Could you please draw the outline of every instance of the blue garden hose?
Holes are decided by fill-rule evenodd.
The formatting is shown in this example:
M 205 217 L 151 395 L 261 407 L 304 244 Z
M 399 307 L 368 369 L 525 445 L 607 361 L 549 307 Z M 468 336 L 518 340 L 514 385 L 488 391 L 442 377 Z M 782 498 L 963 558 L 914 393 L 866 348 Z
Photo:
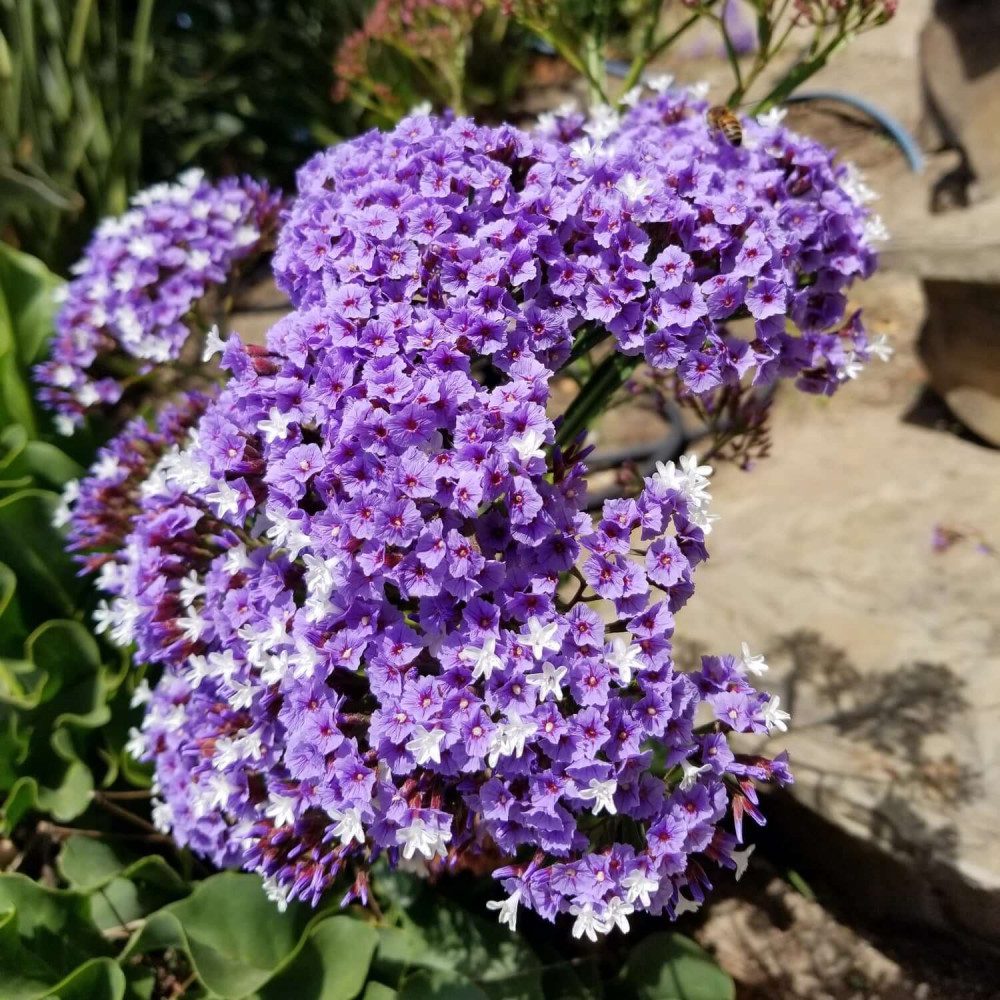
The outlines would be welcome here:
M 822 100 L 842 103 L 857 109 L 875 122 L 899 147 L 913 172 L 922 174 L 926 161 L 916 141 L 902 124 L 890 114 L 866 99 L 849 93 L 838 91 L 805 91 L 788 96 L 784 103 L 798 103 Z M 605 64 L 607 73 L 614 78 L 624 78 L 629 70 L 629 64 L 621 60 L 609 59 Z M 556 55 L 555 51 L 548 43 L 535 39 L 532 46 L 541 54 Z
M 925 165 L 924 156 L 917 143 L 904 126 L 895 118 L 868 100 L 848 93 L 837 91 L 803 91 L 789 96 L 784 103 L 794 103 L 823 100 L 843 103 L 855 108 L 876 122 L 899 147 L 913 172 L 921 174 Z

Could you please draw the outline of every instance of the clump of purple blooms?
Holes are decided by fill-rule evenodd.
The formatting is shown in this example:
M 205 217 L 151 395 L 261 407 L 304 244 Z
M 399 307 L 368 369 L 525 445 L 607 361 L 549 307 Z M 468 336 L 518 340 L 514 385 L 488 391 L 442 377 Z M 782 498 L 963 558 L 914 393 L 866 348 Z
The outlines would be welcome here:
M 873 268 L 864 211 L 826 152 L 772 124 L 748 125 L 749 149 L 733 150 L 707 130 L 702 103 L 671 91 L 613 120 L 557 119 L 542 136 L 422 115 L 330 150 L 307 163 L 275 260 L 276 275 L 297 306 L 256 349 L 228 340 L 221 361 L 232 377 L 183 442 L 161 431 L 166 452 L 142 486 L 121 556 L 101 578 L 112 599 L 102 618 L 119 642 L 134 642 L 137 661 L 163 669 L 130 748 L 156 765 L 157 823 L 186 845 L 219 863 L 261 872 L 274 899 L 318 899 L 338 881 L 351 885 L 346 898 L 367 901 L 369 868 L 376 860 L 492 870 L 508 897 L 491 905 L 513 929 L 519 905 L 550 919 L 569 912 L 578 937 L 624 929 L 633 911 L 676 914 L 699 904 L 710 885 L 706 862 L 743 871 L 743 817 L 761 822 L 754 781 L 791 781 L 785 759 L 735 753 L 727 736 L 785 729 L 786 713 L 747 678 L 766 669 L 761 656 L 705 657 L 694 673 L 679 669 L 671 647 L 675 616 L 694 593 L 693 569 L 707 557 L 709 469 L 689 458 L 661 465 L 636 497 L 607 501 L 596 520 L 586 513 L 586 454 L 578 440 L 558 447 L 549 384 L 583 336 L 605 329 L 621 351 L 677 373 L 689 392 L 705 394 L 751 373 L 757 383 L 794 375 L 805 389 L 831 391 L 872 351 L 856 318 L 844 322 L 844 287 Z M 728 329 L 741 316 L 753 327 L 749 340 Z
M 65 288 L 50 359 L 36 368 L 40 399 L 56 411 L 58 430 L 69 435 L 89 411 L 113 408 L 133 384 L 160 365 L 179 359 L 193 332 L 205 332 L 212 318 L 198 312 L 210 292 L 224 289 L 240 267 L 249 267 L 273 246 L 281 198 L 264 184 L 245 178 L 228 178 L 213 184 L 198 171 L 190 171 L 173 184 L 159 184 L 137 195 L 125 215 L 102 222 L 74 271 L 75 277 Z
M 140 416 L 128 422 L 117 435 L 98 451 L 97 458 L 82 480 L 69 483 L 64 491 L 62 504 L 55 517 L 57 526 L 68 526 L 67 548 L 85 573 L 100 572 L 109 564 L 116 566 L 120 563 L 125 542 L 139 508 L 140 493 L 156 465 L 168 449 L 183 442 L 208 403 L 209 397 L 203 393 L 190 391 L 162 405 L 151 423 Z

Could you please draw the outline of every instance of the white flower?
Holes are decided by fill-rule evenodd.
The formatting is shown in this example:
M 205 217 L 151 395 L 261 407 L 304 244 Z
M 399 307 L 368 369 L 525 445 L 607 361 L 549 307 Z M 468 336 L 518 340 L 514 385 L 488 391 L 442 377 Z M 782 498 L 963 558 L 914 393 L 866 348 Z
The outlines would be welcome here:
M 710 765 L 705 764 L 697 767 L 686 759 L 681 762 L 683 776 L 679 786 L 682 791 L 689 790 L 693 785 L 697 783 L 697 779 L 700 774 L 711 771 Z
M 361 820 L 361 813 L 358 807 L 350 807 L 342 811 L 336 811 L 330 814 L 337 822 L 332 833 L 339 838 L 344 845 L 348 845 L 355 840 L 360 844 L 365 844 L 365 832 Z
M 193 570 L 181 580 L 179 598 L 182 605 L 186 608 L 190 608 L 195 600 L 203 596 L 206 592 L 206 588 L 199 578 L 197 571 Z
M 557 667 L 547 661 L 542 666 L 542 673 L 528 674 L 525 679 L 530 684 L 539 688 L 538 697 L 540 702 L 544 701 L 550 693 L 559 701 L 562 697 L 561 682 L 568 672 L 567 667 Z
M 520 889 L 515 889 L 511 896 L 504 900 L 491 900 L 486 902 L 486 909 L 499 911 L 498 916 L 499 922 L 506 925 L 512 931 L 516 931 L 517 910 L 520 898 Z
M 590 117 L 581 129 L 596 142 L 600 142 L 610 137 L 617 130 L 620 120 L 620 116 L 609 104 L 598 104 L 591 108 Z
M 220 332 L 217 325 L 213 325 L 206 335 L 202 358 L 202 362 L 209 362 L 216 353 L 221 354 L 225 348 L 225 342 L 220 336 Z
M 779 708 L 780 702 L 780 697 L 776 695 L 771 695 L 769 701 L 765 704 L 763 714 L 764 722 L 769 733 L 775 730 L 782 732 L 787 732 L 788 728 L 785 722 L 791 718 L 790 714 Z
M 546 650 L 557 652 L 561 646 L 561 640 L 557 638 L 558 625 L 555 621 L 547 625 L 543 624 L 537 616 L 531 616 L 527 623 L 528 635 L 520 637 L 530 647 L 535 658 L 541 658 Z
M 491 676 L 494 670 L 503 668 L 503 661 L 496 653 L 496 637 L 489 635 L 484 638 L 481 647 L 469 646 L 463 648 L 460 654 L 462 658 L 473 662 L 473 678 L 483 677 L 488 680 Z
M 413 105 L 409 112 L 409 116 L 426 116 L 431 114 L 433 109 L 431 103 L 425 100 L 417 103 Z
M 616 187 L 624 196 L 629 202 L 636 203 L 641 201 L 648 193 L 650 189 L 650 183 L 647 179 L 641 178 L 637 178 L 634 174 L 628 173 L 617 183 Z
M 711 89 L 710 84 L 706 81 L 699 81 L 690 85 L 686 88 L 693 98 L 697 100 L 701 100 L 707 97 Z
M 446 734 L 440 729 L 429 730 L 422 726 L 416 726 L 412 739 L 404 746 L 414 757 L 418 765 L 424 765 L 431 761 L 437 764 L 441 762 L 440 748 Z
M 889 362 L 894 353 L 894 349 L 889 343 L 886 335 L 882 334 L 870 342 L 868 349 L 871 355 L 884 362 Z
M 678 898 L 673 912 L 676 918 L 687 912 L 697 912 L 701 907 L 701 902 L 693 901 L 688 899 L 678 892 Z
M 629 644 L 626 639 L 617 636 L 612 642 L 610 650 L 606 650 L 604 658 L 607 663 L 618 671 L 621 683 L 626 686 L 631 683 L 633 671 L 638 671 L 641 666 L 639 660 L 642 650 L 637 644 Z
M 297 800 L 293 797 L 272 792 L 269 797 L 268 804 L 265 810 L 265 815 L 272 819 L 275 826 L 284 826 L 294 824 L 297 816 L 296 809 Z
M 670 74 L 659 74 L 646 77 L 644 81 L 647 87 L 657 93 L 663 94 L 670 89 L 674 83 L 674 77 Z
M 764 656 L 760 654 L 755 655 L 751 653 L 749 646 L 745 641 L 741 645 L 742 658 L 741 662 L 745 671 L 756 676 L 761 676 L 767 672 L 769 668 Z
M 206 495 L 206 500 L 214 506 L 219 517 L 223 518 L 228 514 L 238 514 L 241 497 L 240 492 L 232 487 L 228 482 L 221 480 L 216 483 L 216 490 Z
M 641 869 L 636 869 L 630 873 L 622 880 L 621 884 L 626 891 L 626 898 L 631 904 L 638 900 L 644 908 L 649 908 L 651 904 L 651 894 L 657 891 L 659 887 L 659 881 L 647 872 Z
M 524 752 L 526 739 L 538 729 L 535 722 L 522 720 L 516 712 L 511 712 L 507 721 L 497 725 L 492 736 L 487 759 L 489 767 L 495 767 L 501 756 L 513 756 L 520 758 Z
M 757 116 L 757 120 L 758 124 L 765 128 L 778 128 L 787 115 L 787 109 L 776 106 L 768 111 Z
M 450 833 L 432 827 L 419 818 L 414 818 L 409 826 L 396 830 L 397 843 L 401 845 L 403 857 L 408 860 L 412 859 L 416 853 L 429 860 L 438 855 L 444 857 L 447 853 L 446 845 L 450 837 Z
M 63 414 L 59 414 L 54 419 L 54 426 L 57 433 L 61 436 L 71 436 L 75 430 L 75 425 L 71 418 Z
M 855 379 L 859 376 L 864 366 L 857 354 L 853 351 L 849 351 L 846 356 L 844 362 L 839 371 L 839 376 L 842 381 L 847 381 Z
M 755 849 L 756 845 L 752 844 L 743 850 L 734 850 L 731 855 L 736 866 L 735 871 L 735 880 L 739 881 L 746 872 L 749 864 L 749 859 Z
M 620 96 L 619 103 L 627 107 L 632 108 L 638 104 L 642 96 L 642 86 L 635 86 Z
M 289 425 L 296 420 L 295 416 L 289 413 L 282 413 L 275 405 L 269 409 L 268 419 L 259 422 L 258 429 L 263 432 L 266 441 L 271 442 L 284 439 L 287 435 Z
M 511 439 L 511 444 L 523 463 L 526 463 L 537 457 L 542 459 L 546 458 L 543 448 L 545 441 L 544 434 L 536 430 L 528 430 L 523 435 Z
M 883 220 L 878 214 L 871 214 L 865 221 L 863 233 L 863 238 L 864 242 L 870 245 L 886 242 L 890 239 L 890 233 Z
M 611 929 L 611 924 L 595 912 L 591 903 L 587 901 L 582 907 L 576 906 L 572 907 L 570 912 L 577 917 L 572 930 L 573 937 L 578 939 L 585 935 L 592 942 L 597 940 L 598 934 L 605 934 Z
M 71 516 L 71 508 L 80 497 L 79 480 L 70 480 L 63 488 L 60 502 L 53 512 L 52 523 L 55 528 L 62 528 L 69 523 Z
M 271 876 L 267 876 L 262 881 L 262 886 L 268 900 L 275 904 L 277 909 L 280 913 L 284 913 L 287 909 L 288 905 L 288 888 L 281 886 L 275 877 Z
M 586 788 L 579 789 L 577 793 L 580 798 L 595 801 L 591 811 L 595 816 L 606 810 L 611 815 L 617 814 L 617 810 L 614 801 L 614 795 L 617 790 L 617 781 L 614 779 L 602 780 L 593 777 Z
M 709 476 L 712 471 L 710 466 L 699 466 L 696 455 L 686 455 L 681 458 L 679 467 L 672 461 L 656 463 L 656 472 L 653 477 L 667 489 L 675 490 L 687 501 L 690 507 L 700 510 L 706 507 L 711 500 L 711 496 L 708 492 Z
M 627 917 L 636 911 L 634 905 L 623 900 L 619 896 L 614 896 L 606 903 L 605 919 L 611 927 L 616 925 L 624 933 L 628 933 L 630 929 Z
M 136 687 L 130 699 L 130 706 L 134 708 L 148 703 L 152 697 L 152 692 L 146 679 L 144 677 Z

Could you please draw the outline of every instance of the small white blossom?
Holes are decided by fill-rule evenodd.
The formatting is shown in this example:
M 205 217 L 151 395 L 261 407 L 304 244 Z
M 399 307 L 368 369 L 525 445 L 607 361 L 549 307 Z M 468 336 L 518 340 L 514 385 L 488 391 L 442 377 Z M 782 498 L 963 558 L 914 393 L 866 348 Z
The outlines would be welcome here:
M 220 336 L 219 326 L 213 325 L 206 335 L 202 358 L 202 362 L 209 362 L 215 354 L 221 354 L 225 349 L 225 342 Z
M 776 695 L 772 695 L 764 707 L 763 714 L 764 722 L 769 733 L 776 730 L 782 732 L 787 732 L 788 728 L 786 722 L 791 718 L 790 714 L 779 707 L 780 703 L 780 697 Z
M 405 747 L 414 757 L 418 765 L 424 765 L 430 762 L 441 763 L 441 745 L 446 735 L 444 731 L 440 729 L 429 730 L 422 726 L 417 726 L 414 731 L 413 737 L 406 743 Z
M 626 892 L 626 900 L 631 903 L 639 902 L 643 908 L 651 907 L 651 894 L 657 891 L 659 887 L 659 881 L 647 872 L 641 869 L 636 869 L 624 878 L 621 883 Z
M 520 889 L 515 889 L 511 896 L 504 900 L 491 900 L 486 902 L 486 909 L 498 911 L 498 918 L 500 923 L 506 925 L 513 933 L 516 929 L 517 910 L 520 898 Z
M 626 686 L 631 683 L 633 671 L 637 671 L 642 667 L 639 658 L 643 652 L 637 644 L 628 643 L 627 639 L 616 637 L 612 642 L 610 650 L 606 650 L 604 657 L 606 663 L 617 670 L 622 685 Z
M 547 661 L 542 665 L 541 672 L 527 675 L 525 679 L 530 684 L 539 688 L 538 695 L 539 702 L 543 702 L 550 693 L 557 700 L 561 700 L 562 696 L 561 682 L 568 672 L 568 667 L 557 667 Z
M 731 855 L 736 866 L 735 871 L 735 880 L 739 881 L 746 872 L 749 864 L 749 859 L 757 846 L 753 844 L 742 850 L 734 850 Z
M 545 458 L 544 446 L 545 442 L 544 434 L 536 430 L 528 430 L 522 436 L 511 438 L 511 444 L 522 462 L 526 463 L 537 457 L 543 459 Z
M 589 901 L 582 906 L 575 906 L 569 911 L 577 918 L 572 929 L 572 936 L 578 939 L 585 936 L 591 941 L 596 941 L 599 934 L 607 934 L 612 925 L 604 918 L 598 915 Z
M 365 843 L 365 833 L 361 818 L 360 808 L 350 807 L 342 811 L 336 811 L 330 815 L 337 821 L 332 833 L 345 845 L 349 845 L 353 841 L 357 841 L 360 845 Z
M 745 641 L 741 645 L 741 650 L 742 656 L 741 663 L 745 671 L 756 676 L 761 676 L 767 672 L 769 668 L 764 656 L 760 654 L 755 655 L 751 653 L 749 646 Z
M 544 625 L 537 616 L 531 616 L 527 623 L 528 635 L 520 637 L 531 650 L 536 659 L 542 658 L 546 650 L 557 652 L 561 646 L 561 640 L 557 637 L 558 629 L 558 624 L 554 622 Z
M 711 766 L 707 764 L 696 766 L 687 760 L 683 760 L 681 764 L 683 775 L 679 786 L 682 791 L 688 790 L 696 784 L 699 775 L 711 771 Z
M 674 77 L 670 74 L 657 74 L 646 77 L 644 81 L 647 87 L 657 93 L 662 94 L 669 90 L 674 85 Z
M 592 778 L 586 788 L 579 789 L 577 793 L 580 798 L 587 800 L 593 800 L 594 804 L 592 808 L 593 815 L 599 815 L 603 810 L 612 815 L 618 813 L 614 801 L 614 795 L 617 790 L 617 782 L 614 778 L 606 780 Z
M 473 678 L 482 677 L 488 681 L 495 669 L 503 669 L 503 661 L 496 653 L 496 637 L 489 635 L 484 638 L 480 647 L 472 646 L 463 647 L 460 656 L 467 661 L 471 661 L 473 665 Z
M 283 413 L 276 406 L 272 406 L 269 411 L 268 418 L 259 423 L 258 429 L 263 432 L 266 442 L 272 442 L 284 439 L 287 435 L 289 425 L 295 421 L 295 415 L 288 413 Z

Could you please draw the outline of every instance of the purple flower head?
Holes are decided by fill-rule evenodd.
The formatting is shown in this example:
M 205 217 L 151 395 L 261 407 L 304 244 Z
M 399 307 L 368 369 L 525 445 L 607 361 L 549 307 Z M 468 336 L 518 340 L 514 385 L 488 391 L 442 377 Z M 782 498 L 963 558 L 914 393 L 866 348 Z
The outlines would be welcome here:
M 193 336 L 211 324 L 213 292 L 225 290 L 240 268 L 247 268 L 273 243 L 281 197 L 264 185 L 246 178 L 229 178 L 213 185 L 198 171 L 189 171 L 172 184 L 159 184 L 136 195 L 129 210 L 119 218 L 106 220 L 97 230 L 82 259 L 73 267 L 74 277 L 63 290 L 50 359 L 36 368 L 40 400 L 55 411 L 59 431 L 70 434 L 91 411 L 106 411 L 120 404 L 135 376 L 148 374 L 154 366 L 177 360 Z

